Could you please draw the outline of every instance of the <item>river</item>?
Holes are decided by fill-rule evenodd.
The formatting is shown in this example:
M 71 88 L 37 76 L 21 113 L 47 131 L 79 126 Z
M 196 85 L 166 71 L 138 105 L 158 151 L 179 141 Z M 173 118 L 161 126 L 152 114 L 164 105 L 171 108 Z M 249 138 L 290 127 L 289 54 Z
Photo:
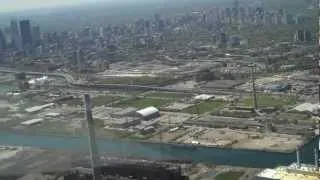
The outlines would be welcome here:
M 190 160 L 194 162 L 198 162 L 228 165 L 258 167 L 272 167 L 278 165 L 286 165 L 291 163 L 296 160 L 295 153 L 279 153 L 248 150 L 241 150 L 205 147 L 198 148 L 166 144 L 157 144 L 110 140 L 98 140 L 99 151 L 105 154 L 119 156 L 130 156 L 151 159 L 171 159 Z M 87 137 L 84 136 L 80 137 L 64 137 L 40 135 L 24 135 L 11 132 L 0 132 L 0 144 L 7 145 L 28 146 L 33 147 L 77 151 L 88 151 Z M 313 154 L 313 148 L 318 146 L 318 138 L 305 145 L 301 151 L 301 159 L 303 163 L 313 163 L 314 159 Z M 15 86 L 0 86 L 0 92 L 6 92 Z
M 190 160 L 194 162 L 199 162 L 226 165 L 257 167 L 271 167 L 279 165 L 286 165 L 292 163 L 296 158 L 295 153 L 278 153 L 248 150 L 241 150 L 205 147 L 198 148 L 166 144 L 154 144 L 123 141 L 111 140 L 98 140 L 97 144 L 100 152 L 104 154 L 119 156 L 129 156 L 153 159 L 171 159 Z M 40 135 L 27 135 L 17 134 L 13 132 L 0 132 L 0 144 L 7 145 L 26 146 L 52 149 L 78 151 L 88 151 L 87 136 L 75 137 L 64 137 Z M 313 148 L 317 146 L 318 138 L 315 138 L 314 140 L 304 146 L 301 152 L 301 159 L 303 163 L 309 163 L 313 164 L 314 157 L 313 156 Z

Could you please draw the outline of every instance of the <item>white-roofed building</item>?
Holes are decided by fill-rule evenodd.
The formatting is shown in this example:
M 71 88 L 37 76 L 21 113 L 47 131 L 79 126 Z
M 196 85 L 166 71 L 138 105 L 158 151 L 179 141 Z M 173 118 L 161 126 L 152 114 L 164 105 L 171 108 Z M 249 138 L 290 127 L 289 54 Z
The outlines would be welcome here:
M 214 97 L 214 95 L 202 94 L 200 95 L 198 95 L 194 97 L 194 99 L 199 100 L 208 100 Z
M 35 106 L 30 108 L 26 108 L 25 111 L 29 113 L 33 113 L 52 106 L 54 105 L 54 103 L 50 103 L 48 104 L 47 104 L 39 106 Z
M 41 118 L 37 119 L 34 119 L 22 122 L 21 125 L 27 126 L 31 126 L 37 124 L 39 124 L 43 122 L 43 119 Z
M 49 82 L 48 76 L 43 76 L 43 77 L 32 79 L 27 82 L 31 85 L 43 85 L 48 82 Z
M 314 165 L 302 164 L 301 164 L 299 168 L 296 163 L 294 163 L 288 166 L 283 166 L 277 167 L 274 169 L 266 169 L 261 172 L 254 177 L 253 180 L 319 180 L 320 173 L 318 169 L 316 169 Z
M 156 118 L 160 116 L 159 110 L 156 108 L 151 106 L 146 108 L 145 108 L 138 111 L 136 111 L 137 115 L 143 119 L 144 120 L 148 120 Z
M 317 114 L 318 113 L 320 109 L 320 105 L 318 104 L 305 103 L 301 104 L 295 107 L 294 110 L 301 112 L 310 112 L 314 114 Z

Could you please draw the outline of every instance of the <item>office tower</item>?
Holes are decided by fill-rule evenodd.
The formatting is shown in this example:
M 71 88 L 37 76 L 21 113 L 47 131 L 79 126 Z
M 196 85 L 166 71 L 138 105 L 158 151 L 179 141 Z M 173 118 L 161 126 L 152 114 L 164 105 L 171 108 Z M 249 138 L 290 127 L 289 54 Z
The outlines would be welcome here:
M 160 14 L 156 13 L 154 16 L 154 20 L 156 25 L 157 25 L 161 18 Z
M 255 11 L 253 7 L 248 7 L 247 10 L 248 14 L 247 12 L 248 16 L 248 19 L 249 23 L 253 23 L 255 18 Z
M 93 38 L 92 35 L 92 31 L 91 27 L 87 26 L 83 31 L 84 32 L 82 32 L 84 37 L 91 39 Z
M 100 37 L 104 37 L 104 29 L 105 28 L 101 27 L 99 29 L 99 35 Z
M 220 17 L 221 12 L 220 14 L 221 9 L 218 7 L 216 7 L 215 10 L 215 15 L 213 16 L 217 17 L 214 19 L 216 19 L 216 23 L 220 24 L 221 22 L 221 15 Z
M 4 34 L 2 30 L 0 28 L 0 51 L 4 50 L 6 47 L 6 43 Z
M 226 15 L 227 23 L 231 23 L 231 17 L 232 19 L 231 14 L 231 9 L 230 8 L 226 8 Z
M 13 34 L 19 34 L 18 24 L 17 21 L 13 20 L 11 20 L 11 25 L 10 26 L 12 35 Z
M 40 31 L 40 27 L 38 26 L 34 26 L 32 29 L 32 41 L 34 46 L 39 46 L 41 42 Z
M 225 47 L 227 43 L 227 36 L 224 32 L 220 32 L 218 37 L 217 40 L 217 46 L 220 47 Z
M 276 26 L 279 22 L 278 19 L 279 21 L 278 16 L 279 15 L 275 12 L 273 12 L 272 15 L 271 19 L 272 17 L 271 21 L 273 25 L 274 23 Z
M 281 9 L 278 11 L 280 20 L 278 20 L 282 23 L 280 24 L 287 24 L 287 14 L 285 9 Z
M 11 36 L 12 44 L 13 48 L 18 50 L 22 50 L 22 40 L 20 34 L 19 35 L 18 22 L 15 20 L 11 20 L 10 30 L 11 32 Z
M 38 45 L 40 46 L 36 47 L 36 54 L 37 56 L 41 56 L 43 53 L 43 49 L 42 45 Z
M 312 35 L 311 31 L 307 30 L 304 30 L 304 39 L 307 43 L 308 42 L 312 41 Z
M 143 23 L 145 23 L 144 28 L 144 34 L 150 35 L 152 30 L 151 27 L 153 26 L 150 24 L 153 24 L 149 21 L 151 20 L 147 20 Z
M 237 0 L 235 0 L 234 5 L 234 7 L 232 9 L 232 14 L 233 22 L 238 23 L 239 17 L 239 1 Z
M 73 54 L 73 62 L 72 62 L 76 68 L 78 72 L 82 72 L 85 68 L 84 65 L 85 67 L 84 56 L 84 52 L 80 49 L 76 50 Z
M 28 20 L 23 20 L 21 21 L 20 22 L 20 29 L 22 40 L 22 44 L 24 48 L 27 46 L 31 46 L 32 44 L 32 39 L 31 32 L 30 21 Z
M 303 30 L 297 30 L 294 35 L 294 41 L 297 42 L 304 42 L 305 40 L 305 31 Z
M 263 22 L 264 18 L 264 4 L 263 0 L 256 0 L 255 4 L 256 2 L 255 17 L 255 24 L 259 24 Z
M 225 23 L 225 9 L 223 8 L 221 9 L 220 10 L 220 19 L 222 23 Z

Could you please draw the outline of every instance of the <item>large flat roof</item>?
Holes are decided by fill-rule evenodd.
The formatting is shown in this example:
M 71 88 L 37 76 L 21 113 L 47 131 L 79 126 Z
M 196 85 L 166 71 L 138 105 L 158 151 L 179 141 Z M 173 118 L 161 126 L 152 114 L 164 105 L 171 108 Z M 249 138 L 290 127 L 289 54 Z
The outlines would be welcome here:
M 146 117 L 159 112 L 160 111 L 156 108 L 152 106 L 145 108 L 138 111 L 136 112 L 142 116 Z

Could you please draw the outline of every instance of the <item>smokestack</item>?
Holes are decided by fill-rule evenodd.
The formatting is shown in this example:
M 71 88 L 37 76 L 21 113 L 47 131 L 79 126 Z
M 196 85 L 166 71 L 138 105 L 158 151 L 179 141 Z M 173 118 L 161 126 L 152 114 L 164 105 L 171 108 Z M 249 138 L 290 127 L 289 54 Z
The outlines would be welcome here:
M 296 156 L 297 160 L 296 164 L 297 162 L 297 167 L 300 168 L 301 167 L 300 154 L 300 150 L 298 146 L 296 149 Z
M 252 86 L 252 91 L 253 99 L 254 109 L 257 110 L 258 108 L 257 97 L 256 93 L 255 78 L 256 65 L 254 64 L 248 66 L 251 68 L 251 72 Z
M 319 15 L 318 22 L 318 46 L 320 46 L 320 17 Z M 318 0 L 318 11 L 320 8 L 320 0 Z
M 90 97 L 89 93 L 84 95 L 85 113 L 88 125 L 89 135 L 89 143 L 91 162 L 91 166 L 93 174 L 93 180 L 100 180 L 100 174 L 98 171 L 97 163 L 99 158 L 96 143 L 96 139 L 95 135 L 94 122 L 92 116 L 92 106 Z
M 316 147 L 314 150 L 315 165 L 315 170 L 318 171 L 319 169 L 319 156 L 318 158 L 319 154 L 318 156 L 319 151 Z
M 320 83 L 318 86 L 318 102 L 320 105 Z

